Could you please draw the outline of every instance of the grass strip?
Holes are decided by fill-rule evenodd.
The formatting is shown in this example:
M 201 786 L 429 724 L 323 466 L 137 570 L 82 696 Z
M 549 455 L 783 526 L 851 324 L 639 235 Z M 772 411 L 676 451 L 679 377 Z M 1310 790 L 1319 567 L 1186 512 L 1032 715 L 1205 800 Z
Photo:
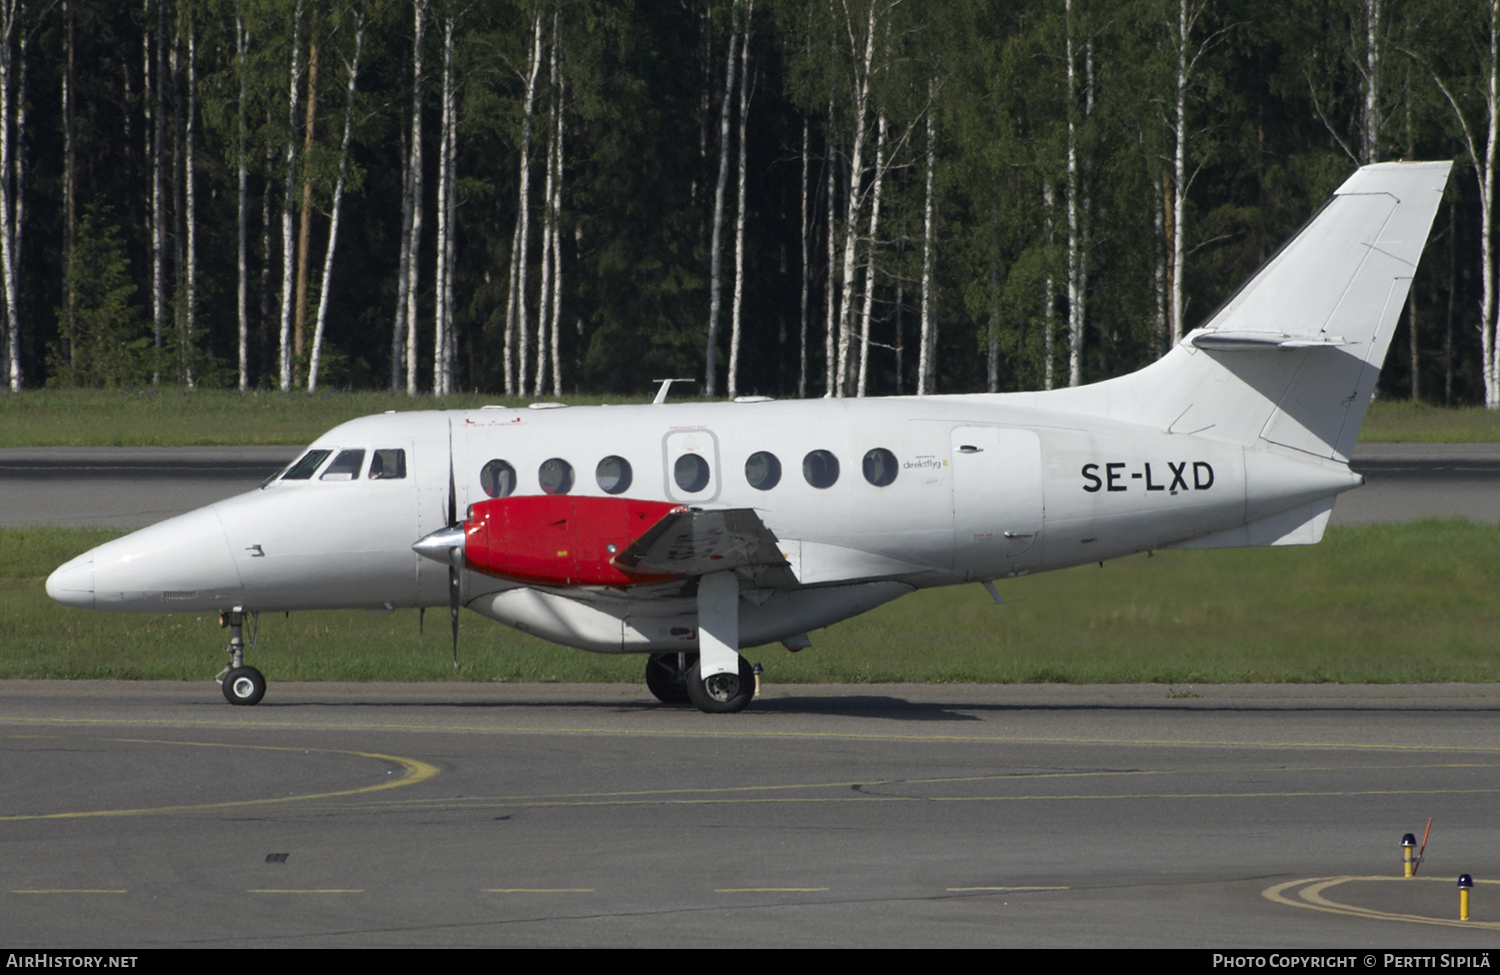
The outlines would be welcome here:
M 121 391 L 47 389 L 0 396 L 0 447 L 87 446 L 302 445 L 348 419 L 393 410 L 474 408 L 494 404 L 522 407 L 527 400 L 466 393 L 437 400 L 429 396 L 410 397 L 376 392 L 327 391 L 314 394 L 258 391 L 243 395 L 225 390 L 201 390 L 190 393 L 174 389 Z M 1434 442 L 1457 443 L 1500 442 L 1500 412 L 1478 407 L 1444 408 L 1401 401 L 1374 402 L 1361 429 L 1361 442 Z M 575 405 L 647 401 L 642 397 L 563 396 L 560 400 Z
M 1320 546 L 1161 552 L 997 583 L 1007 605 L 995 606 L 978 584 L 924 591 L 813 634 L 813 648 L 794 655 L 773 644 L 747 651 L 747 658 L 764 663 L 770 682 L 1191 683 L 1276 682 L 1486 682 L 1500 680 L 1495 634 L 1500 621 L 1500 527 L 1457 520 L 1429 520 L 1405 524 L 1331 528 Z M 445 611 L 438 610 L 419 637 L 417 613 L 312 612 L 262 617 L 258 645 L 249 658 L 273 680 L 635 682 L 641 679 L 643 657 L 597 655 L 555 646 L 465 612 L 462 617 L 458 672 L 452 666 Z M 0 530 L 0 678 L 75 678 L 206 679 L 222 667 L 227 636 L 212 615 L 116 615 L 67 609 L 44 596 L 44 577 L 61 562 L 119 533 L 84 529 Z
M 313 394 L 258 391 L 245 394 L 221 390 L 199 390 L 191 393 L 174 389 L 127 391 L 47 389 L 0 396 L 0 447 L 89 446 L 304 445 L 338 424 L 358 417 L 392 411 L 477 408 L 486 405 L 525 406 L 527 399 L 471 394 L 444 397 L 392 395 L 388 393 L 332 391 Z M 559 400 L 574 405 L 641 401 L 598 396 L 563 396 Z

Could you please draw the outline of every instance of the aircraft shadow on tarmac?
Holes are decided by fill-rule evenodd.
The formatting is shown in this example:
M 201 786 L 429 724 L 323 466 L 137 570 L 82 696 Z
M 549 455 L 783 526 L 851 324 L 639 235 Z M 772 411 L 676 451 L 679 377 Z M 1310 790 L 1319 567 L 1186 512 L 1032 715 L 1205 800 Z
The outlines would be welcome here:
M 1383 715 L 1488 712 L 1500 712 L 1500 702 L 1425 706 L 1392 706 L 1383 702 L 1306 702 L 1288 701 L 1273 703 L 1217 702 L 1183 699 L 1161 702 L 996 703 L 968 702 L 961 704 L 913 701 L 891 695 L 770 696 L 756 699 L 747 713 L 774 715 L 831 715 L 917 722 L 982 722 L 982 714 L 1042 712 L 1205 713 L 1379 713 Z M 625 701 L 575 700 L 431 701 L 361 699 L 333 701 L 262 702 L 262 709 L 359 707 L 389 709 L 419 709 L 528 711 L 563 710 L 623 713 L 655 712 L 693 714 L 697 710 L 687 705 L 666 705 L 653 700 Z M 707 719 L 704 726 L 721 731 L 727 724 Z

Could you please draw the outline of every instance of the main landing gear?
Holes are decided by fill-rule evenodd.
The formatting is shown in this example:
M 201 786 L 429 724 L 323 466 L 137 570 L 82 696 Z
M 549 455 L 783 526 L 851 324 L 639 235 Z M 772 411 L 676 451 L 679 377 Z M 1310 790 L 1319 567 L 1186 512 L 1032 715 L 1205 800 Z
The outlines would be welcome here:
M 220 616 L 220 625 L 230 630 L 230 641 L 227 651 L 230 656 L 229 666 L 217 676 L 225 698 L 230 704 L 247 706 L 257 704 L 264 696 L 267 685 L 264 676 L 255 667 L 243 665 L 243 634 L 244 608 L 238 606 Z
M 699 656 L 697 652 L 654 653 L 648 657 L 645 676 L 648 689 L 661 701 L 668 704 L 690 704 L 707 713 L 732 713 L 744 710 L 755 694 L 755 676 L 753 668 L 742 656 L 738 656 L 738 674 L 722 673 L 702 679 Z

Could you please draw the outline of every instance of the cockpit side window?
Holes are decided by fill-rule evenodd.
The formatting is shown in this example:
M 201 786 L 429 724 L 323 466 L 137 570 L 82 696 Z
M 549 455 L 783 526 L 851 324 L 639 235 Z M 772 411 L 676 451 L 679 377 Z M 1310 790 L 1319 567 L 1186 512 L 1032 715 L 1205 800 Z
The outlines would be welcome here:
M 404 449 L 376 449 L 373 454 L 368 475 L 368 479 L 404 479 L 406 475 L 406 461 Z
M 290 467 L 281 479 L 285 481 L 310 480 L 317 469 L 333 451 L 325 449 L 315 449 L 307 452 L 303 457 Z
M 357 479 L 363 466 L 365 450 L 361 449 L 348 449 L 340 452 L 319 479 L 327 481 L 347 481 Z

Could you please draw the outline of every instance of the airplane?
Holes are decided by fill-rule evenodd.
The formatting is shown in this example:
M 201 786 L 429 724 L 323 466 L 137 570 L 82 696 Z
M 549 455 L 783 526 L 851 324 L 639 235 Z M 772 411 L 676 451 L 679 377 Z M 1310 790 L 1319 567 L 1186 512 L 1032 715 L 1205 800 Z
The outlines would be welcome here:
M 1239 289 L 1163 357 L 1135 373 L 1085 386 L 1039 392 L 777 401 L 757 396 L 666 404 L 667 381 L 653 404 L 389 412 L 336 426 L 260 488 L 112 540 L 60 566 L 46 581 L 48 595 L 67 606 L 126 613 L 219 612 L 231 635 L 221 690 L 231 704 L 254 705 L 266 692 L 266 678 L 244 660 L 243 626 L 247 613 L 449 606 L 456 646 L 460 607 L 543 639 L 593 652 L 645 654 L 645 684 L 659 700 L 715 713 L 739 712 L 752 700 L 755 677 L 739 649 L 777 642 L 794 651 L 810 646 L 810 633 L 923 588 L 979 582 L 999 601 L 994 581 L 1160 549 L 1314 544 L 1321 540 L 1337 495 L 1364 482 L 1347 464 L 1449 174 L 1451 162 L 1365 165 Z

